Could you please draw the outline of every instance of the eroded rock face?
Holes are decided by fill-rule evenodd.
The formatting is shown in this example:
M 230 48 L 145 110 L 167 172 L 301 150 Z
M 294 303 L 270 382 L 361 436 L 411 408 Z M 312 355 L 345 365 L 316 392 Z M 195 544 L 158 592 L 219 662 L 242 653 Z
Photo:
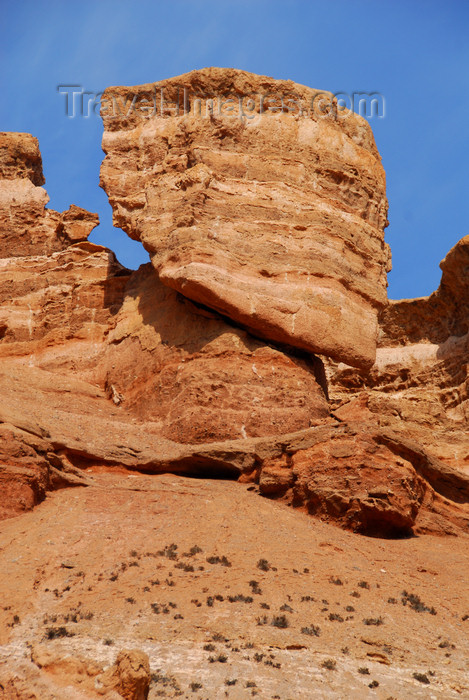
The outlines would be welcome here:
M 41 186 L 44 182 L 42 171 L 42 162 L 37 139 L 28 134 L 13 133 L 0 133 L 0 258 L 6 259 L 15 257 L 48 255 L 65 249 L 72 243 L 86 240 L 89 234 L 99 221 L 98 216 L 73 205 L 66 212 L 60 213 L 45 208 L 49 200 L 47 193 Z
M 467 454 L 463 389 L 456 391 L 465 351 L 464 337 L 448 338 L 437 348 L 441 366 L 430 363 L 410 372 L 410 386 L 420 375 L 433 384 L 433 399 L 401 391 L 402 366 L 391 367 L 384 384 L 383 361 L 386 352 L 408 353 L 406 344 L 378 349 L 379 364 L 369 373 L 327 361 L 333 395 L 330 403 L 323 361 L 310 353 L 260 338 L 261 333 L 198 302 L 172 288 L 150 263 L 133 273 L 120 265 L 111 251 L 82 240 L 95 216 L 72 208 L 63 214 L 32 206 L 29 198 L 17 202 L 2 244 L 18 239 L 23 254 L 0 257 L 0 480 L 4 486 L 0 517 L 9 517 L 34 507 L 49 490 L 72 485 L 93 486 L 93 479 L 83 468 L 106 469 L 130 468 L 153 473 L 167 472 L 238 479 L 259 484 L 260 492 L 360 532 L 388 536 L 413 531 L 446 533 L 468 528 L 469 476 L 460 462 L 427 448 L 426 433 L 416 429 L 412 401 L 420 406 L 420 422 L 427 421 L 433 435 L 446 431 L 450 414 L 441 420 L 436 383 L 442 381 L 459 421 L 460 455 Z M 12 135 L 0 188 L 11 181 L 45 203 L 47 196 L 41 187 L 40 158 L 35 140 L 25 137 L 25 154 L 21 156 L 21 135 Z M 347 137 L 371 153 L 373 144 L 366 140 L 367 131 L 354 133 L 349 122 Z M 422 356 L 431 346 L 426 338 L 411 347 Z M 465 263 L 450 253 L 451 269 L 462 271 Z M 383 390 L 363 391 L 364 384 L 374 381 Z M 252 248 L 251 252 L 261 260 L 262 248 Z M 464 315 L 458 316 L 457 327 L 464 329 Z M 394 415 L 393 401 L 397 401 L 400 419 Z M 456 324 L 446 320 L 441 327 L 456 328 Z M 451 290 L 441 308 L 448 309 Z M 266 266 L 273 259 L 267 246 Z M 346 263 L 342 282 L 350 271 Z
M 103 150 L 107 153 L 101 169 L 101 182 L 113 207 L 115 224 L 143 243 L 162 282 L 185 296 L 220 312 L 259 336 L 361 367 L 372 366 L 375 357 L 378 311 L 386 304 L 386 275 L 390 255 L 384 240 L 387 207 L 384 173 L 368 123 L 356 115 L 338 111 L 335 105 L 323 112 L 317 91 L 292 83 L 232 70 L 210 68 L 154 84 L 128 88 L 109 88 L 105 93 Z M 151 117 L 139 107 L 150 104 L 154 94 L 163 96 L 166 113 Z M 278 109 L 280 96 L 294 97 L 310 116 Z M 239 101 L 252 95 L 257 109 L 243 118 Z M 205 101 L 197 99 L 200 94 L 214 98 L 214 113 L 205 114 Z M 234 97 L 229 109 L 218 111 L 218 98 Z M 136 108 L 129 109 L 128 95 Z
M 354 412 L 357 398 L 366 403 L 370 416 L 376 416 L 381 425 L 390 427 L 426 446 L 434 455 L 447 464 L 469 473 L 469 443 L 467 435 L 467 425 L 469 418 L 469 310 L 468 299 L 469 271 L 469 237 L 465 236 L 451 249 L 441 264 L 442 277 L 439 289 L 428 297 L 411 300 L 392 301 L 382 313 L 379 345 L 376 364 L 369 372 L 363 372 L 341 365 L 329 365 L 328 370 L 333 406 L 349 403 L 348 419 Z
M 244 331 L 229 325 L 217 315 L 195 306 L 159 281 L 151 265 L 147 264 L 131 277 L 126 288 L 123 305 L 115 319 L 115 325 L 107 339 L 108 347 L 98 368 L 104 384 L 122 397 L 124 407 L 144 421 L 160 423 L 162 435 L 178 443 L 208 443 L 219 440 L 279 435 L 303 429 L 330 417 L 322 363 L 318 358 L 291 356 L 252 337 Z

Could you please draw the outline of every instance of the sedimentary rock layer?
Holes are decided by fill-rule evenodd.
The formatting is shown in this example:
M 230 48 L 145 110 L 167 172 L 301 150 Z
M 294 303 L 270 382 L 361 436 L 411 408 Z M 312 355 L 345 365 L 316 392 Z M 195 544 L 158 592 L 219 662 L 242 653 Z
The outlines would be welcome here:
M 469 418 L 469 294 L 469 237 L 465 236 L 451 249 L 441 264 L 442 276 L 439 288 L 428 297 L 392 301 L 381 314 L 379 343 L 376 365 L 368 372 L 360 372 L 352 368 L 328 363 L 328 375 L 333 406 L 344 404 L 342 410 L 347 420 L 358 414 L 378 417 L 380 424 L 388 426 L 426 446 L 434 455 L 448 464 L 469 473 L 469 446 L 467 426 Z M 345 410 L 345 402 L 349 402 L 349 408 Z
M 105 129 L 102 146 L 106 154 L 101 171 L 101 182 L 113 207 L 115 224 L 144 244 L 162 281 L 189 298 L 218 311 L 259 336 L 362 367 L 372 366 L 375 357 L 378 311 L 386 304 L 386 272 L 389 268 L 389 250 L 384 241 L 387 207 L 384 172 L 368 123 L 356 115 L 338 109 L 329 96 L 288 81 L 278 81 L 237 70 L 204 69 L 158 83 L 128 88 L 109 88 L 104 94 L 103 118 Z M 148 113 L 152 100 L 156 100 L 156 115 Z M 245 105 L 255 105 L 247 115 Z

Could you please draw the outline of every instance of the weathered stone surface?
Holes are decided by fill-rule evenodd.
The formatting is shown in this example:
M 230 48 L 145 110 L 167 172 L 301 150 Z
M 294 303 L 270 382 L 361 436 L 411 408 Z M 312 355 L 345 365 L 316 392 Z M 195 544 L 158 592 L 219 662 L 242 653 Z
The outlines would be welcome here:
M 392 301 L 382 313 L 379 345 L 376 364 L 369 372 L 359 372 L 353 368 L 328 362 L 328 375 L 332 405 L 344 411 L 347 401 L 352 407 L 348 413 L 347 420 L 356 410 L 354 404 L 358 394 L 365 402 L 369 411 L 380 423 L 419 443 L 441 461 L 469 475 L 469 444 L 467 426 L 469 418 L 469 320 L 468 289 L 469 237 L 466 236 L 453 247 L 441 264 L 443 274 L 438 290 L 428 297 L 412 300 Z
M 148 697 L 150 681 L 150 668 L 148 655 L 140 650 L 136 649 L 123 649 L 118 655 L 115 664 L 98 679 L 99 684 L 98 688 L 102 691 L 102 695 L 108 694 L 109 690 L 115 689 L 124 700 L 146 700 Z
M 5 486 L 2 518 L 31 509 L 49 490 L 70 485 L 93 485 L 93 478 L 84 476 L 83 468 L 130 468 L 155 473 L 165 472 L 224 477 L 259 482 L 260 491 L 362 532 L 386 535 L 410 531 L 450 532 L 468 526 L 464 508 L 469 496 L 469 476 L 447 460 L 443 462 L 411 441 L 395 420 L 389 419 L 389 407 L 382 394 L 362 392 L 357 401 L 353 394 L 365 374 L 328 364 L 334 392 L 331 417 L 324 366 L 319 358 L 284 345 L 269 344 L 203 304 L 191 300 L 163 283 L 150 263 L 133 273 L 120 265 L 111 251 L 79 239 L 87 233 L 90 215 L 73 209 L 59 216 L 62 227 L 42 226 L 48 215 L 42 207 L 33 211 L 26 199 L 21 203 L 35 236 L 28 238 L 28 226 L 15 229 L 24 255 L 0 258 L 0 422 L 1 426 L 0 477 Z M 34 189 L 46 192 L 15 172 L 13 183 L 27 182 Z M 37 231 L 45 238 L 45 252 L 38 253 Z M 339 397 L 337 375 L 350 377 L 351 387 L 342 382 Z
M 306 428 L 329 417 L 322 362 L 317 358 L 291 356 L 253 338 L 244 331 L 229 325 L 217 315 L 198 308 L 159 281 L 149 263 L 131 276 L 125 292 L 125 299 L 107 339 L 108 346 L 97 369 L 100 383 L 112 392 L 117 392 L 123 407 L 143 421 L 151 421 L 160 425 L 162 435 L 176 442 L 197 444 L 230 439 L 280 435 Z
M 101 182 L 113 206 L 115 223 L 144 244 L 162 281 L 187 297 L 216 310 L 260 336 L 363 367 L 372 365 L 375 357 L 378 311 L 386 302 L 386 273 L 389 263 L 388 245 L 383 242 L 387 208 L 384 173 L 368 123 L 359 117 L 333 108 L 325 115 L 315 102 L 309 117 L 276 109 L 280 102 L 264 101 L 261 115 L 261 95 L 295 97 L 304 108 L 319 96 L 317 91 L 292 83 L 232 70 L 210 68 L 157 83 L 130 88 L 109 88 L 105 93 L 103 150 L 107 153 L 101 169 Z M 185 88 L 188 114 L 150 117 L 139 108 L 161 89 L 167 102 L 177 102 Z M 234 111 L 197 114 L 197 94 L 215 97 L 235 97 Z M 254 94 L 257 107 L 251 118 L 240 118 L 237 99 Z
M 45 208 L 49 200 L 47 193 L 41 186 L 44 182 L 42 171 L 42 162 L 37 139 L 28 134 L 12 133 L 0 133 L 0 258 L 12 258 L 36 255 L 40 256 L 63 250 L 73 242 L 84 241 L 99 221 L 98 216 L 73 205 L 67 211 L 60 213 Z

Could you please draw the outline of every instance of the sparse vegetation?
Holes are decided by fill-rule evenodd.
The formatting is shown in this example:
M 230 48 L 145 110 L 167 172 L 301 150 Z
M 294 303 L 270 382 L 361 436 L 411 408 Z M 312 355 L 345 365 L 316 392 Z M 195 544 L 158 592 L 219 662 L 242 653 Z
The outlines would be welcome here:
M 456 648 L 454 644 L 450 643 L 447 639 L 443 641 L 438 644 L 439 648 L 445 649 L 449 648 L 454 649 Z
M 253 595 L 254 594 L 261 595 L 262 593 L 262 591 L 260 587 L 259 586 L 259 582 L 255 581 L 257 580 L 252 580 L 249 582 L 249 586 L 251 587 Z
M 424 684 L 430 684 L 430 681 L 427 675 L 423 673 L 418 672 L 414 672 L 413 674 L 413 678 L 418 681 Z
M 335 659 L 327 659 L 322 662 L 321 667 L 328 670 L 336 670 L 337 663 Z
M 221 557 L 217 555 L 206 557 L 206 561 L 211 564 L 220 564 L 227 567 L 231 567 L 232 565 L 230 561 L 224 555 Z
M 71 632 L 64 626 L 58 627 L 51 627 L 46 630 L 46 639 L 50 640 L 58 638 L 71 637 L 75 636 L 75 633 Z
M 209 660 L 210 663 L 220 662 L 218 663 L 226 663 L 228 659 L 228 658 L 224 653 L 220 653 L 217 657 L 210 656 L 208 660 Z
M 285 628 L 289 627 L 289 622 L 286 616 L 284 615 L 278 615 L 280 616 L 275 616 L 272 618 L 271 625 L 275 627 L 284 629 Z
M 229 602 L 237 602 L 252 603 L 254 599 L 250 596 L 245 596 L 242 594 L 238 594 L 234 596 L 229 595 L 228 598 Z
M 340 614 L 336 613 L 330 613 L 329 616 L 329 620 L 332 621 L 344 622 L 344 619 Z
M 178 557 L 176 550 L 178 549 L 178 545 L 174 544 L 170 544 L 172 545 L 166 545 L 164 549 L 157 552 L 158 556 L 162 556 L 167 558 L 171 560 L 176 560 Z
M 403 591 L 401 595 L 402 596 L 401 601 L 404 606 L 409 605 L 411 609 L 417 612 L 428 612 L 433 615 L 437 615 L 435 608 L 426 606 L 417 594 L 409 593 L 407 591 Z
M 194 568 L 192 565 L 183 563 L 184 562 L 179 562 L 175 564 L 175 568 L 181 569 L 186 572 L 194 572 Z
M 197 545 L 195 545 L 191 547 L 189 551 L 182 554 L 182 556 L 187 557 L 191 556 L 191 557 L 203 552 L 202 548 L 201 548 Z
M 268 571 L 272 568 L 268 561 L 266 559 L 262 558 L 261 557 L 257 563 L 256 567 L 263 571 Z
M 310 626 L 301 628 L 301 632 L 306 635 L 319 637 L 320 635 L 320 629 L 319 627 L 314 625 L 310 625 Z
M 384 624 L 384 620 L 381 616 L 377 618 L 367 618 L 363 619 L 363 623 L 366 625 L 371 626 L 379 626 L 383 624 Z

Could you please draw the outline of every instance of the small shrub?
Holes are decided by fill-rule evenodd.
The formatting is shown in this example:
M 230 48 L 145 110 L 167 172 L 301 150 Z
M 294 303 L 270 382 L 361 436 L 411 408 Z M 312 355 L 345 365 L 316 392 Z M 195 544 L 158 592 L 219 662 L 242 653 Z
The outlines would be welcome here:
M 104 638 L 103 644 L 107 646 L 111 646 L 114 645 L 114 641 L 112 639 L 108 638 L 106 638 L 105 640 Z
M 278 615 L 280 616 L 275 616 L 272 618 L 271 625 L 278 628 L 284 629 L 288 627 L 289 627 L 289 622 L 285 615 Z
M 388 598 L 387 602 L 390 604 L 397 604 L 398 600 L 392 597 L 391 597 L 389 598 Z
M 312 625 L 308 627 L 303 627 L 301 628 L 301 632 L 306 635 L 319 637 L 320 635 L 320 629 L 318 626 Z
M 135 604 L 136 602 L 134 598 L 132 597 L 128 597 L 124 600 L 127 600 L 125 601 L 131 604 Z
M 262 609 L 266 609 L 270 610 L 270 605 L 266 604 L 268 603 L 262 602 L 260 605 L 260 606 Z
M 212 636 L 212 640 L 216 642 L 226 642 L 228 641 L 224 636 L 219 633 L 214 633 Z
M 249 582 L 249 586 L 251 587 L 253 595 L 254 594 L 261 595 L 262 593 L 262 591 L 260 587 L 259 586 L 259 582 L 255 581 L 257 580 L 252 580 Z
M 428 612 L 433 615 L 437 615 L 435 608 L 426 606 L 423 602 L 418 595 L 410 593 L 410 595 L 407 591 L 403 591 L 401 601 L 404 606 L 409 605 L 411 609 L 417 612 Z
M 366 667 L 361 667 L 359 668 L 358 669 L 358 673 L 362 674 L 363 675 L 370 675 L 370 672 L 368 668 Z
M 370 589 L 370 586 L 368 582 L 363 580 L 359 582 L 358 583 L 357 585 L 361 588 L 366 589 Z
M 327 659 L 322 662 L 321 667 L 326 669 L 329 670 L 336 670 L 336 666 L 337 664 L 335 659 Z
M 343 585 L 343 583 L 341 579 L 337 577 L 338 578 L 334 578 L 332 575 L 329 579 L 329 582 L 335 585 Z
M 202 552 L 204 550 L 197 545 L 195 545 L 191 547 L 189 551 L 182 554 L 182 556 L 187 557 L 191 556 L 195 556 L 197 554 Z
M 266 559 L 262 558 L 257 562 L 257 563 L 256 567 L 263 571 L 268 571 L 272 568 L 271 567 L 269 563 Z
M 46 639 L 50 640 L 58 638 L 72 637 L 76 635 L 72 632 L 68 631 L 63 625 L 59 627 L 54 627 L 46 629 Z
M 355 608 L 353 606 L 349 605 L 348 604 L 345 608 L 346 612 L 355 612 Z
M 166 545 L 164 549 L 157 552 L 158 555 L 161 556 L 165 557 L 171 560 L 176 560 L 178 557 L 176 550 L 178 549 L 178 545 L 174 544 L 170 544 L 172 545 Z
M 218 555 L 216 556 L 211 556 L 206 558 L 206 561 L 211 564 L 220 564 L 227 567 L 231 567 L 233 565 L 229 561 L 226 556 L 219 557 Z
M 237 681 L 237 679 L 230 679 L 232 680 L 227 679 L 226 681 L 225 679 L 225 685 L 228 686 L 232 686 L 236 685 Z
M 438 646 L 443 649 L 450 648 L 455 649 L 455 645 L 450 643 L 448 640 L 446 640 L 441 642 L 440 642 Z
M 379 618 L 367 618 L 363 619 L 363 623 L 366 625 L 373 626 L 379 626 L 385 623 L 382 617 L 377 617 Z
M 430 684 L 430 681 L 427 675 L 422 673 L 416 672 L 413 673 L 413 678 L 420 682 L 424 684 Z
M 216 650 L 216 648 L 214 644 L 209 643 L 204 645 L 203 649 L 206 651 L 212 652 Z
M 375 680 L 374 680 L 367 686 L 372 689 L 377 687 L 379 686 L 379 682 Z
M 189 686 L 192 692 L 195 692 L 203 687 L 201 683 L 197 682 L 191 682 Z
M 175 568 L 181 569 L 186 572 L 194 572 L 194 568 L 193 566 L 189 564 L 185 564 L 184 562 L 179 562 L 175 564 Z
M 329 616 L 329 620 L 332 621 L 344 622 L 344 619 L 340 614 L 336 613 L 330 613 Z
M 250 596 L 245 596 L 242 594 L 238 594 L 235 596 L 228 596 L 229 603 L 230 602 L 237 602 L 252 603 L 254 599 Z

